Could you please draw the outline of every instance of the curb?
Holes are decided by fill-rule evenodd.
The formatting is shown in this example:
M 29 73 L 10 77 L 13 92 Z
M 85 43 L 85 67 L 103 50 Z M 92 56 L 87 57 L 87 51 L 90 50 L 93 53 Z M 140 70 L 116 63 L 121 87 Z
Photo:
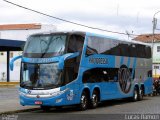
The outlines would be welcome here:
M 0 82 L 0 87 L 14 87 L 19 85 L 19 82 Z
M 0 88 L 14 88 L 18 86 L 19 85 L 0 85 Z
M 18 85 L 20 83 L 18 82 L 0 82 L 0 85 L 6 85 L 4 84 L 11 85 L 9 84 L 14 85 Z
M 25 112 L 30 112 L 36 110 L 40 110 L 40 108 L 27 108 L 29 109 L 16 110 L 12 111 L 0 112 L 0 115 L 7 114 L 11 114 L 18 113 L 22 112 L 20 113 Z

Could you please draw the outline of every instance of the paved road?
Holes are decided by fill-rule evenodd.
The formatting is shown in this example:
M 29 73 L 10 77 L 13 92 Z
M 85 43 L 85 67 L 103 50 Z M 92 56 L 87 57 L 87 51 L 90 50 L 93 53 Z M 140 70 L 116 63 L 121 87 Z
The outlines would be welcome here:
M 18 91 L 18 87 L 3 87 L 1 88 L 0 86 L 0 113 L 12 111 L 24 110 L 32 108 L 36 108 L 32 106 L 26 106 L 24 107 L 19 104 Z
M 100 104 L 98 108 L 94 109 L 89 109 L 85 111 L 79 111 L 75 108 L 77 107 L 66 107 L 62 109 L 58 110 L 54 109 L 54 108 L 47 112 L 45 113 L 50 113 L 55 114 L 53 113 L 60 114 L 93 114 L 160 114 L 160 96 L 156 96 L 154 97 L 145 97 L 144 100 L 136 102 L 129 102 L 127 99 L 115 100 L 110 101 L 106 101 Z M 44 113 L 44 111 L 40 110 L 30 112 L 26 113 L 23 114 L 35 114 Z
M 18 118 L 24 120 L 33 119 L 38 119 L 42 120 L 43 119 L 47 120 L 52 119 L 57 120 L 64 120 L 62 119 L 69 120 L 83 120 L 81 119 L 89 120 L 93 119 L 100 120 L 100 119 L 107 120 L 107 119 L 111 120 L 125 119 L 134 119 L 136 118 L 141 120 L 143 118 L 144 120 L 146 116 L 144 115 L 149 114 L 153 114 L 151 117 L 155 120 L 155 118 L 158 119 L 160 119 L 160 96 L 155 96 L 157 97 L 145 97 L 143 101 L 133 102 L 127 102 L 129 101 L 125 99 L 121 100 L 118 100 L 106 101 L 100 104 L 98 108 L 94 109 L 89 109 L 85 111 L 79 111 L 74 107 L 66 107 L 62 109 L 58 110 L 54 109 L 54 108 L 49 111 L 50 112 L 45 112 L 41 110 L 38 110 L 29 112 L 25 112 L 17 114 L 20 117 Z M 149 120 L 151 119 L 150 117 Z
M 35 120 L 33 119 L 46 120 L 52 119 L 55 120 L 64 120 L 62 119 L 69 120 L 83 120 L 81 119 L 90 120 L 96 119 L 98 120 L 102 119 L 107 120 L 107 117 L 109 120 L 126 119 L 135 119 L 131 117 L 133 117 L 141 119 L 141 115 L 148 114 L 159 114 L 158 116 L 151 116 L 160 119 L 160 95 L 155 97 L 145 97 L 143 101 L 133 102 L 129 102 L 128 100 L 124 99 L 118 100 L 106 101 L 100 104 L 98 108 L 94 109 L 89 109 L 85 111 L 78 111 L 76 107 L 72 106 L 73 107 L 66 107 L 57 111 L 54 107 L 51 111 L 47 112 L 45 112 L 41 110 L 40 109 L 28 112 L 14 113 L 14 117 L 18 117 L 18 120 L 28 120 L 30 119 Z M 30 107 L 23 107 L 19 105 L 17 88 L 0 88 L 0 111 L 29 108 Z M 1 117 L 0 115 L 0 119 L 6 120 L 7 119 L 2 119 L 7 115 L 2 115 Z M 133 114 L 138 116 L 128 116 L 126 115 L 131 115 Z

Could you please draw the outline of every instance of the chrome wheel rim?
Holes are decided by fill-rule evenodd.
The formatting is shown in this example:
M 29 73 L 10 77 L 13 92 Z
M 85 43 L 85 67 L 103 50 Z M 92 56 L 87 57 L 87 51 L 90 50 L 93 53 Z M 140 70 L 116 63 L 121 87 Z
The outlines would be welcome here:
M 138 96 L 137 91 L 135 89 L 134 95 L 134 99 L 137 100 Z
M 143 96 L 143 90 L 140 89 L 140 97 L 142 100 Z
M 93 94 L 92 99 L 93 108 L 94 107 L 96 107 L 98 102 L 98 98 L 96 94 Z
M 81 100 L 81 104 L 83 109 L 85 109 L 87 105 L 87 99 L 85 95 L 82 95 Z

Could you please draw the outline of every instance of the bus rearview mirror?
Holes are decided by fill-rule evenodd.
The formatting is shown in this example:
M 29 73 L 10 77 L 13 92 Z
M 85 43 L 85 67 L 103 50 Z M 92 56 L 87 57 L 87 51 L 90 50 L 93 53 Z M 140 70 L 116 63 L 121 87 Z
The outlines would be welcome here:
M 17 56 L 13 58 L 10 62 L 9 67 L 10 65 L 10 70 L 13 71 L 14 67 L 14 62 L 19 59 L 22 58 L 22 54 L 21 56 Z

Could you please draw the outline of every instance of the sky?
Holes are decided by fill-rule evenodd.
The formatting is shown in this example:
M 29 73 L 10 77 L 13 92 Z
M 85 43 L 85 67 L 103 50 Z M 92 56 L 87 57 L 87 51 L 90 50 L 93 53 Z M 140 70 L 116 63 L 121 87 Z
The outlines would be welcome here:
M 160 10 L 160 0 L 8 0 L 10 1 L 23 6 L 51 15 L 57 17 L 82 24 L 90 26 L 117 32 L 130 33 L 138 35 L 141 34 L 152 33 L 152 22 L 154 13 Z M 35 23 L 49 24 L 53 24 L 57 26 L 58 30 L 79 30 L 92 32 L 100 34 L 109 35 L 117 37 L 120 37 L 128 39 L 128 36 L 124 36 L 107 32 L 103 32 L 98 30 L 89 29 L 68 23 L 56 20 L 55 19 L 40 15 L 36 13 L 22 9 L 7 3 L 2 0 L 0 0 L 0 24 Z M 157 25 L 157 29 L 160 24 L 160 13 L 155 16 L 158 20 Z M 155 32 L 159 32 L 158 30 Z M 129 36 L 132 37 L 134 36 Z

